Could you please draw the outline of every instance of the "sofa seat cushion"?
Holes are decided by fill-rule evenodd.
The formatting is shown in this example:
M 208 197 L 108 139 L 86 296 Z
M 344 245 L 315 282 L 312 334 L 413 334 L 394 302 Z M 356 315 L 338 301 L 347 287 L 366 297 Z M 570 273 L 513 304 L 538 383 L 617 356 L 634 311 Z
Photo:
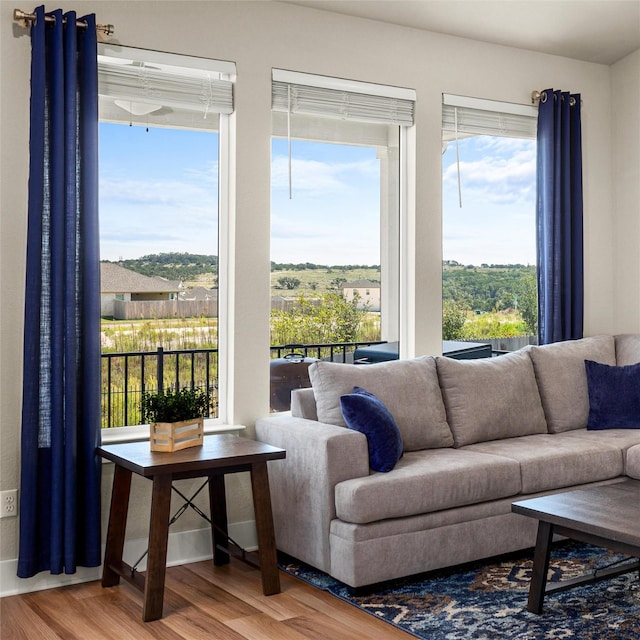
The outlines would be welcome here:
M 562 437 L 582 439 L 607 444 L 615 447 L 624 452 L 630 447 L 636 445 L 640 445 L 640 429 L 636 430 L 632 429 L 620 429 L 594 430 L 589 430 L 585 429 L 573 430 L 563 433 Z
M 464 450 L 502 456 L 520 464 L 522 493 L 531 493 L 613 478 L 623 473 L 623 456 L 619 447 L 604 442 L 552 434 L 541 434 L 475 444 L 464 448 Z
M 625 474 L 631 477 L 640 480 L 640 445 L 635 445 L 627 450 L 625 464 Z
M 619 366 L 624 366 L 634 364 L 640 362 L 640 334 L 622 334 L 615 337 L 616 364 Z
M 336 485 L 335 491 L 336 513 L 341 520 L 354 523 L 367 523 L 390 518 L 397 518 L 438 511 L 515 495 L 521 491 L 519 463 L 508 458 L 467 451 L 448 449 L 432 449 L 406 453 L 393 470 L 387 473 L 374 473 L 369 476 L 347 480 Z
M 532 360 L 546 418 L 549 432 L 559 433 L 574 429 L 580 429 L 587 426 L 589 411 L 589 403 L 585 363 L 586 359 L 609 365 L 616 365 L 615 341 L 613 336 L 596 336 L 579 340 L 559 342 L 542 346 L 529 347 L 528 352 Z
M 518 351 L 495 358 L 471 360 L 459 360 L 443 357 L 437 357 L 437 368 L 449 424 L 457 448 L 473 443 L 547 432 L 547 426 L 531 360 L 526 352 Z
M 391 518 L 363 524 L 358 524 L 344 521 L 337 518 L 331 521 L 330 533 L 339 537 L 356 542 L 368 541 L 378 538 L 391 537 L 454 525 L 511 513 L 511 505 L 514 499 L 520 499 L 520 495 L 507 497 L 454 508 L 430 512 L 402 518 Z
M 354 386 L 362 387 L 379 398 L 391 413 L 401 434 L 405 451 L 453 446 L 453 437 L 448 426 L 434 358 L 426 356 L 418 358 L 365 365 L 356 365 L 318 361 L 309 366 L 309 374 L 316 402 L 318 421 L 340 426 L 345 426 L 340 403 L 340 396 L 351 393 Z

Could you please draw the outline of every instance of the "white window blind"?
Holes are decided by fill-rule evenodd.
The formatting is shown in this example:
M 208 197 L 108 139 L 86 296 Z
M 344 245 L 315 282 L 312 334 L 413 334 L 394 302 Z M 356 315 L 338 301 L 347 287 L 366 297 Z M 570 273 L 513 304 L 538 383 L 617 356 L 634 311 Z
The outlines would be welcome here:
M 454 139 L 456 131 L 460 138 L 469 135 L 487 135 L 535 139 L 537 126 L 537 110 L 534 106 L 514 104 L 443 94 L 442 123 L 443 135 L 446 140 Z
M 414 122 L 414 112 L 415 94 L 413 90 L 329 78 L 274 69 L 272 87 L 272 110 L 295 114 L 301 114 L 364 122 L 382 123 L 403 126 L 411 126 Z
M 233 83 L 230 78 L 235 72 L 235 64 L 123 47 L 101 48 L 98 58 L 99 95 L 107 120 L 110 114 L 118 114 L 118 108 L 134 116 L 161 115 L 171 112 L 183 118 L 188 115 L 192 118 L 206 119 L 209 114 L 229 114 L 233 112 Z

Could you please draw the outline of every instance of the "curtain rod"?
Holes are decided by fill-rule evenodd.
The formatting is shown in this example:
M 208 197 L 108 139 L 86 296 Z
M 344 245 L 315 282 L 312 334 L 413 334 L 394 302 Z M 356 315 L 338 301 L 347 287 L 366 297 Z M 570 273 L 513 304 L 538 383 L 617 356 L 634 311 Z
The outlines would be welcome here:
M 544 103 L 547 99 L 547 95 L 546 91 L 533 90 L 531 94 L 531 101 L 533 105 L 541 101 Z M 576 104 L 576 100 L 572 95 L 569 102 L 571 107 Z
M 13 16 L 14 22 L 17 22 L 22 28 L 29 28 L 36 19 L 36 14 L 24 12 L 18 9 L 14 9 Z M 105 36 L 111 36 L 114 32 L 114 25 L 110 24 L 96 24 L 96 32 Z M 78 19 L 75 24 L 80 28 L 86 28 L 88 24 L 84 21 Z M 51 16 L 46 16 L 45 21 L 50 23 L 55 22 L 55 17 Z M 66 22 L 65 18 L 62 22 Z

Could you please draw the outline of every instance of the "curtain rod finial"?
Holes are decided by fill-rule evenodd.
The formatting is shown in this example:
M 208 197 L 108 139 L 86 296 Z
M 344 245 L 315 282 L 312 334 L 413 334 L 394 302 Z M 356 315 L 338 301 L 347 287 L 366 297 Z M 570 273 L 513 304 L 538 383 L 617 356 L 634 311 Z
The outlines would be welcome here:
M 18 23 L 21 27 L 26 29 L 30 27 L 30 19 L 28 14 L 19 9 L 14 9 L 13 14 L 13 20 Z
M 540 100 L 542 96 L 541 92 L 537 90 L 533 90 L 531 94 L 531 103 L 534 104 Z

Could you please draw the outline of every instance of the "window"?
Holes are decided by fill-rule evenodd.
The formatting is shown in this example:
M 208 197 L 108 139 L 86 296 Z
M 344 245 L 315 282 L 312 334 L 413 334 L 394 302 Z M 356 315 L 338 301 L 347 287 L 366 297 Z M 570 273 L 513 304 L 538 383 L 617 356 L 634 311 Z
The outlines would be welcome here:
M 536 191 L 536 111 L 534 107 L 445 95 L 443 101 L 443 339 L 490 342 L 496 351 L 516 349 L 535 340 L 537 315 L 535 195 Z
M 103 44 L 99 49 L 101 270 L 103 373 L 103 427 L 141 425 L 141 400 L 143 392 L 169 388 L 201 387 L 211 395 L 210 418 L 224 418 L 224 359 L 219 356 L 224 347 L 224 328 L 218 325 L 219 309 L 226 304 L 225 238 L 218 230 L 228 213 L 227 200 L 229 116 L 233 109 L 234 64 Z
M 307 346 L 309 355 L 347 361 L 353 357 L 354 343 L 398 342 L 400 337 L 401 197 L 404 177 L 401 171 L 407 131 L 413 124 L 414 91 L 274 69 L 272 89 L 272 193 L 271 214 L 272 304 L 271 333 L 272 355 L 282 354 L 274 348 L 294 343 Z

